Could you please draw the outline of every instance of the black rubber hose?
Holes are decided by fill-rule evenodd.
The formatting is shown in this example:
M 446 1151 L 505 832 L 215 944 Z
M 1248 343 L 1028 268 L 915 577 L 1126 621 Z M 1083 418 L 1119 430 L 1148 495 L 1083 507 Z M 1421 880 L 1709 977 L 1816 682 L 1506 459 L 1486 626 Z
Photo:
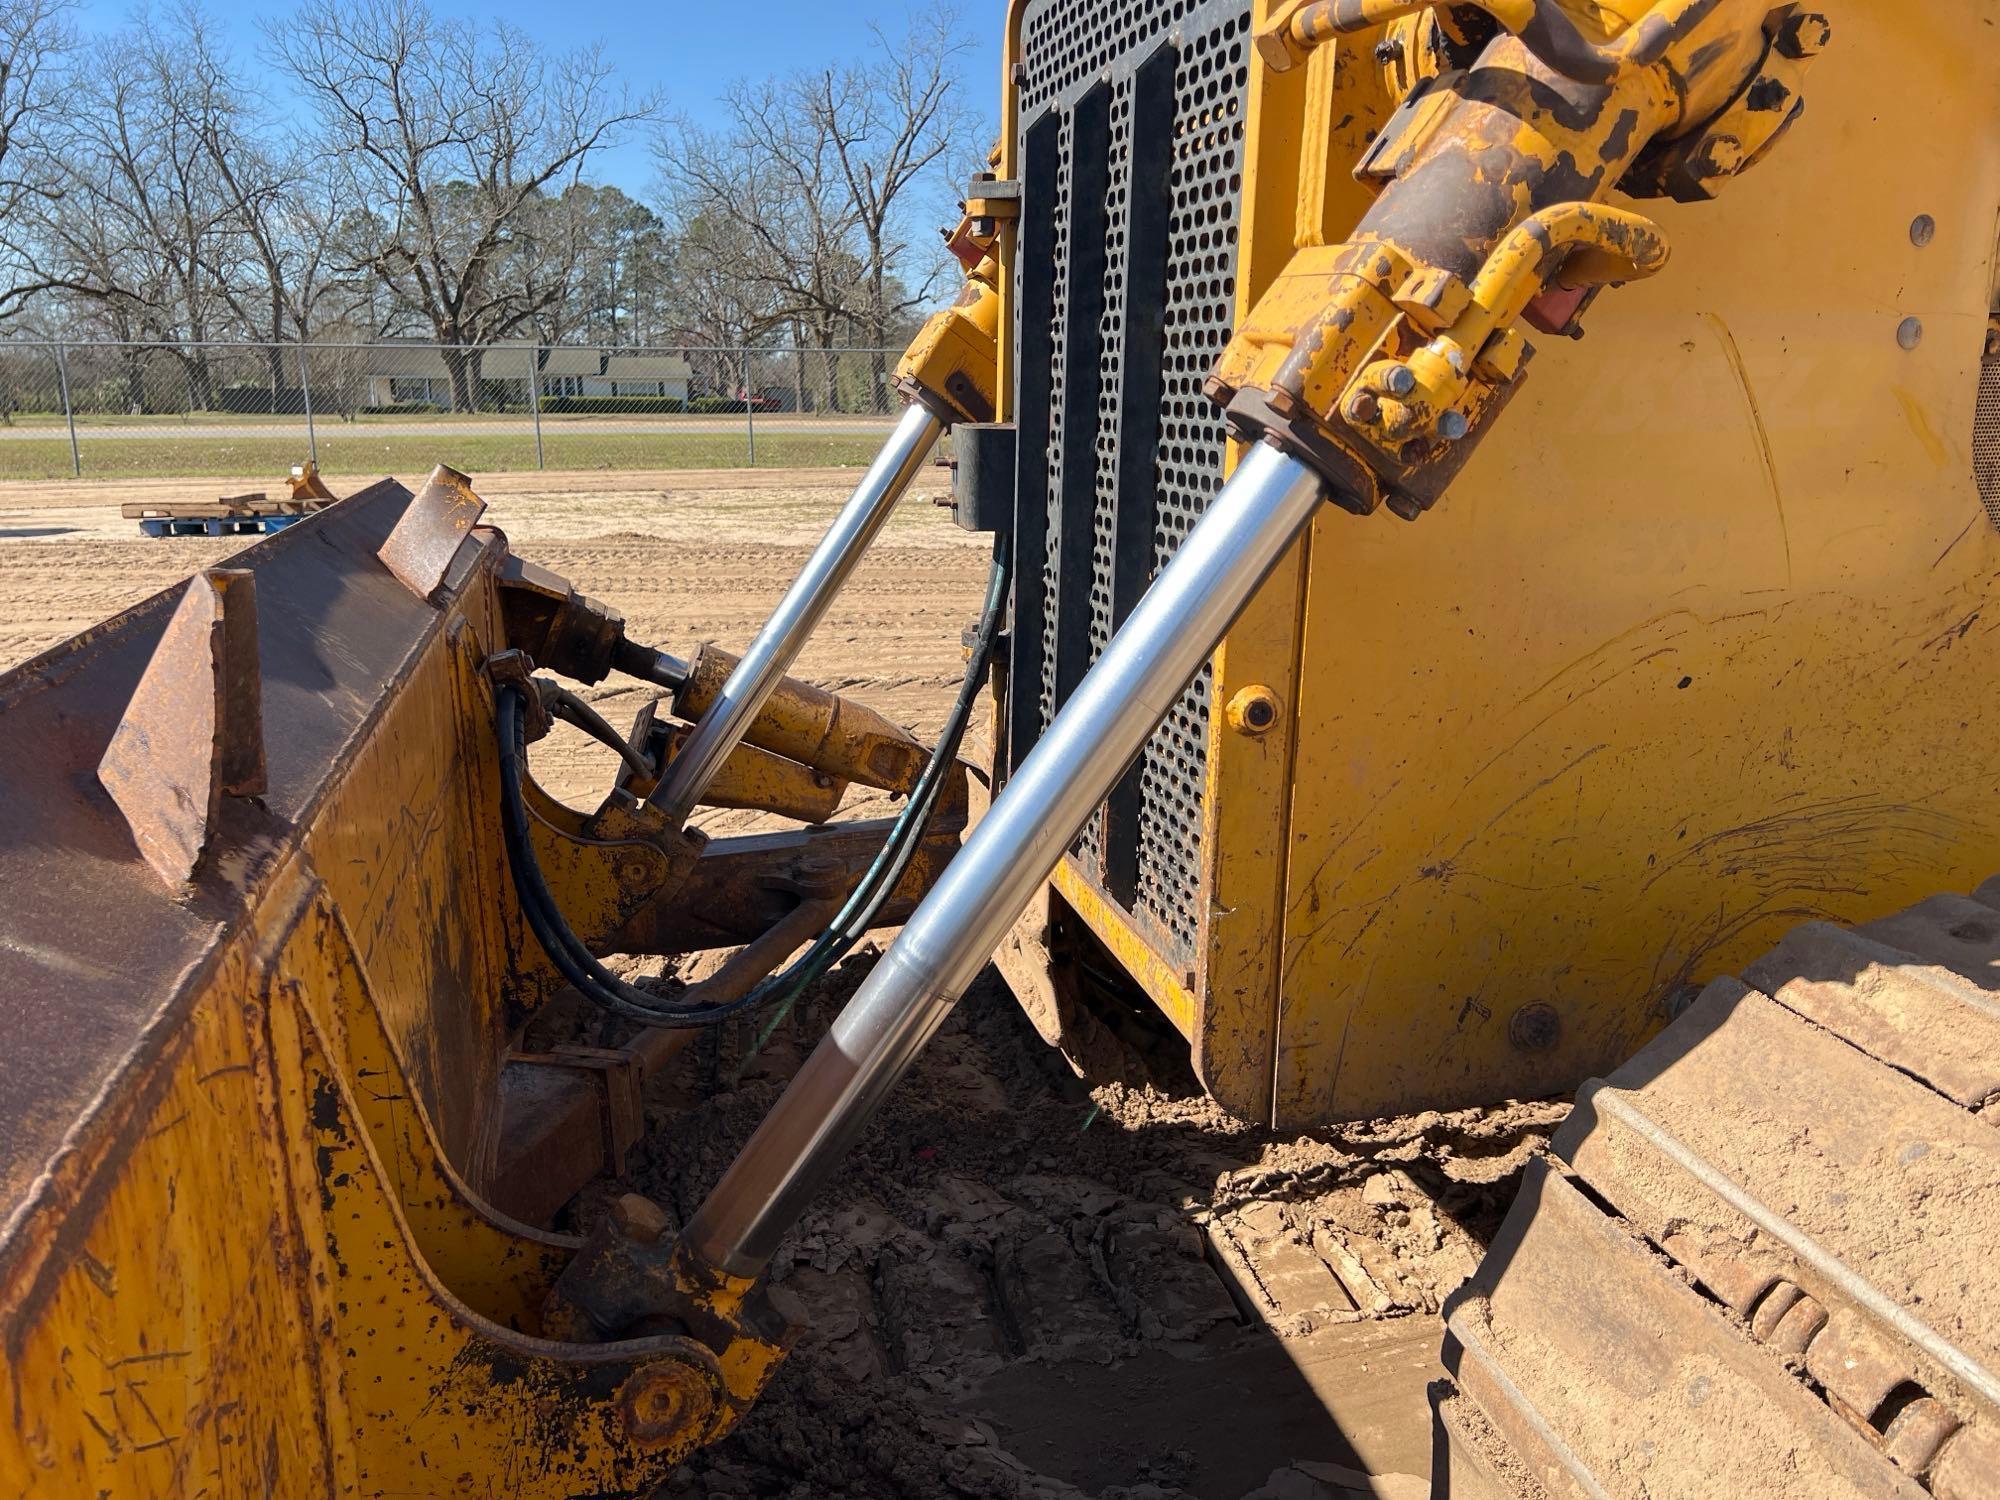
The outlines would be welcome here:
M 746 1056 L 745 1063 L 760 1051 L 809 986 L 845 957 L 868 931 L 901 882 L 928 829 L 949 768 L 954 764 L 987 675 L 1011 583 L 1008 537 L 997 534 L 985 601 L 960 689 L 937 746 L 878 855 L 820 938 L 788 969 L 763 981 L 748 997 L 756 1001 L 783 996 Z
M 958 695 L 924 776 L 936 778 L 928 789 L 921 778 L 911 800 L 924 793 L 934 809 L 946 773 L 956 761 L 971 714 L 976 707 L 987 676 L 1011 582 L 1007 537 L 997 536 L 984 604 Z M 854 911 L 860 892 L 883 862 L 880 856 L 854 895 L 830 925 L 849 932 L 851 941 L 858 941 L 870 929 L 906 873 L 927 828 L 913 828 L 914 837 L 904 830 L 910 811 L 907 807 L 882 851 L 891 861 L 872 898 L 856 919 Z M 899 845 L 897 834 L 905 834 Z M 929 813 L 921 821 L 927 825 Z
M 569 689 L 557 687 L 552 695 L 551 712 L 615 751 L 637 776 L 650 780 L 654 775 L 654 769 L 649 760 L 633 746 L 585 700 Z
M 521 688 L 508 682 L 496 690 L 503 839 L 520 907 L 533 935 L 562 977 L 593 1003 L 620 1016 L 655 1027 L 696 1028 L 712 1025 L 762 1002 L 755 992 L 732 1003 L 675 1009 L 670 999 L 637 989 L 603 967 L 566 924 L 535 856 L 522 784 L 525 749 L 525 719 Z
M 519 904 L 532 932 L 562 977 L 594 1005 L 646 1025 L 673 1028 L 705 1027 L 783 996 L 782 1004 L 749 1053 L 754 1056 L 806 989 L 851 950 L 871 926 L 903 878 L 928 829 L 988 671 L 1010 584 L 1006 538 L 997 537 L 986 597 L 960 690 L 938 743 L 882 847 L 827 929 L 798 960 L 781 973 L 767 978 L 738 1000 L 717 1006 L 676 1008 L 670 998 L 638 990 L 603 967 L 566 923 L 535 857 L 523 789 L 525 754 L 524 689 L 504 683 L 496 691 L 497 737 L 499 741 L 503 837 Z M 609 731 L 609 726 L 591 710 L 588 715 Z

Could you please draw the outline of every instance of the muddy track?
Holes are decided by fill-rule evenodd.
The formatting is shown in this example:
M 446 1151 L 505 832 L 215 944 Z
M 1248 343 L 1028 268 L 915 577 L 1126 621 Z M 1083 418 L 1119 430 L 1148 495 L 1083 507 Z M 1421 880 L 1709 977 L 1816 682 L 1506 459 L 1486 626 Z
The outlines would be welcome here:
M 1191 1081 L 1085 1086 L 1038 1040 L 990 970 L 868 1131 L 848 1168 L 780 1248 L 772 1277 L 801 1309 L 807 1329 L 775 1383 L 735 1434 L 689 1463 L 665 1494 L 722 1496 L 910 1496 L 1295 1497 L 1428 1494 L 1428 1387 L 1438 1374 L 1438 1306 L 1475 1265 L 1523 1169 L 1565 1111 L 1551 1104 L 1414 1117 L 1283 1139 L 1223 1117 Z M 618 1191 L 643 1191 L 683 1218 L 701 1200 L 873 959 L 857 956 L 751 1057 L 747 1026 L 694 1046 L 660 1085 L 626 1179 L 588 1192 L 571 1209 L 581 1227 Z

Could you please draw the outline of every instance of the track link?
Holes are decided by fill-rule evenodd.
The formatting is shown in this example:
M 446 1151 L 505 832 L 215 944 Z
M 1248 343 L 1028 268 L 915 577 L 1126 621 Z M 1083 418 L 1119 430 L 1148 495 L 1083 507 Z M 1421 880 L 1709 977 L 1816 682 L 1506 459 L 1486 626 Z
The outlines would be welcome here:
M 1610 1078 L 1586 1084 L 1547 1161 L 1536 1162 L 1479 1271 L 1446 1306 L 1445 1381 L 1434 1388 L 1437 1497 L 1557 1496 L 2000 1497 L 2000 1104 L 2000 879 L 1968 897 L 1944 895 L 1855 930 L 1810 922 L 1735 978 L 1713 982 L 1677 1021 Z

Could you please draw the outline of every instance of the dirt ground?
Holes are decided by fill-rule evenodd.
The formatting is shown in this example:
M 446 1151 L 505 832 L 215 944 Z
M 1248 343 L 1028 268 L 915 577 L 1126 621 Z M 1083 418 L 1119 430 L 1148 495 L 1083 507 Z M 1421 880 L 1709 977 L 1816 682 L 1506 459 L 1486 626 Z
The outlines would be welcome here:
M 1511 1198 L 1519 1172 L 1564 1113 L 1551 1104 L 1423 1115 L 1283 1138 L 1225 1118 L 1184 1078 L 1089 1087 L 1040 1042 L 989 969 L 865 1135 L 848 1169 L 780 1247 L 772 1277 L 805 1310 L 806 1333 L 768 1392 L 733 1434 L 689 1463 L 664 1493 L 672 1497 L 1095 1497 L 1099 1500 L 1420 1500 L 1430 1492 L 1429 1386 L 1440 1376 L 1438 1303 L 1472 1268 Z M 686 1054 L 651 1106 L 648 1135 L 618 1189 L 643 1191 L 680 1219 L 690 1214 L 873 960 L 858 955 L 755 1056 L 745 1028 Z
M 710 640 L 741 650 L 783 592 L 855 480 L 851 470 L 475 475 L 490 522 L 506 532 L 515 550 L 625 614 L 631 636 L 683 656 Z M 945 470 L 921 478 L 807 647 L 798 674 L 860 697 L 922 736 L 939 728 L 962 671 L 961 630 L 976 616 L 985 580 L 986 542 L 957 529 L 931 499 L 946 492 Z M 243 481 L 52 482 L 0 485 L 0 670 L 243 549 L 247 539 L 146 539 L 118 511 L 123 501 L 196 500 L 243 492 Z M 554 794 L 593 805 L 614 773 L 610 754 L 564 726 L 532 752 L 536 775 Z M 628 722 L 651 689 L 615 679 L 585 692 L 609 718 Z M 702 825 L 727 830 L 747 822 L 749 814 L 701 814 Z M 847 812 L 877 816 L 883 805 L 856 801 Z
M 663 1493 L 678 1496 L 1095 1496 L 1105 1500 L 1310 1500 L 1367 1495 L 1413 1500 L 1429 1492 L 1428 1388 L 1438 1374 L 1438 1303 L 1474 1266 L 1526 1163 L 1564 1112 L 1547 1103 L 1398 1119 L 1285 1138 L 1223 1118 L 1184 1075 L 1090 1087 L 1041 1044 L 990 970 L 867 1134 L 844 1175 L 784 1243 L 773 1278 L 805 1310 L 806 1334 L 773 1386 L 736 1433 L 689 1463 Z M 710 638 L 739 649 L 767 613 L 852 481 L 851 473 L 504 476 L 480 486 L 517 550 L 625 613 L 633 635 L 680 654 Z M 939 728 L 961 669 L 960 632 L 978 609 L 985 549 L 926 501 L 944 489 L 941 470 L 906 503 L 801 660 L 800 675 L 856 695 L 927 737 Z M 0 667 L 13 663 L 241 548 L 242 541 L 143 540 L 116 512 L 120 499 L 227 494 L 240 483 L 19 486 L 0 493 Z M 753 1056 L 748 1029 L 730 1029 L 688 1049 L 652 1089 L 648 1132 L 623 1181 L 591 1190 L 570 1209 L 580 1229 L 619 1191 L 642 1191 L 679 1217 L 692 1210 L 874 959 L 873 947 L 851 959 Z M 535 774 L 558 795 L 589 804 L 613 774 L 609 754 L 576 735 L 535 746 Z M 644 701 L 637 687 L 608 684 L 590 693 L 617 723 Z M 715 813 L 707 827 L 742 828 L 749 814 Z

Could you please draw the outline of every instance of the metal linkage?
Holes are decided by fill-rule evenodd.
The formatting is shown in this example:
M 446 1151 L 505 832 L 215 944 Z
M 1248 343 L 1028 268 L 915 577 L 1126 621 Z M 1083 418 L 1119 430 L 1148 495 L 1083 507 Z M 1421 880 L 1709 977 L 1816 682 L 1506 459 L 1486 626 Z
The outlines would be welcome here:
M 874 1111 L 911 1064 L 1057 863 L 1093 808 L 1101 803 L 1229 626 L 1313 515 L 1324 492 L 1323 481 L 1304 464 L 1268 446 L 1254 447 L 1113 639 L 772 1111 L 684 1230 L 683 1248 L 699 1262 L 732 1276 L 752 1277 L 764 1267 L 782 1234 L 839 1163 Z
M 781 602 L 744 655 L 717 700 L 702 717 L 649 800 L 676 826 L 684 822 L 779 682 L 881 528 L 943 430 L 943 423 L 926 405 L 913 403 Z

